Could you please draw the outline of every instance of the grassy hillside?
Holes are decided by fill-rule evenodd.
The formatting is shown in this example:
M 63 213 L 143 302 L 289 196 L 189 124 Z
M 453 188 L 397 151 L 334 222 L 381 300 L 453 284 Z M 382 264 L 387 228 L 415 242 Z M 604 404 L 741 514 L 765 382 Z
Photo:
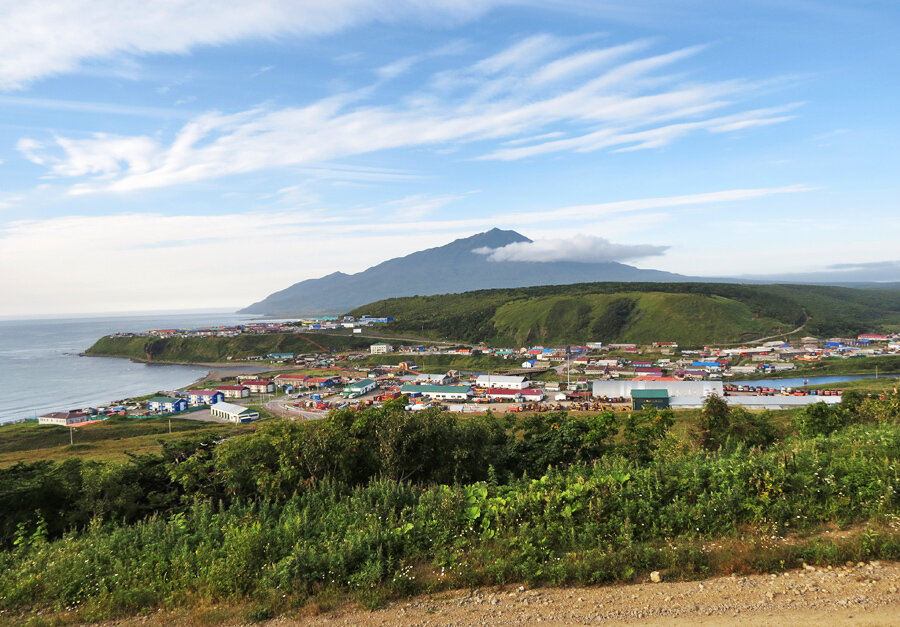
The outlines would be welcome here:
M 321 345 L 338 351 L 347 350 L 367 350 L 374 340 L 357 336 L 322 333 L 309 333 L 304 335 L 286 334 L 244 335 L 231 338 L 152 338 L 144 336 L 134 337 L 103 337 L 86 351 L 87 355 L 124 357 L 163 362 L 211 362 L 224 361 L 228 356 L 237 359 L 274 353 L 302 353 L 319 352 L 318 348 L 304 338 L 311 340 Z
M 132 419 L 128 418 L 112 418 L 103 422 L 77 428 L 72 435 L 74 444 L 70 445 L 70 429 L 62 426 L 41 425 L 29 422 L 0 426 L 0 468 L 21 462 L 58 461 L 75 458 L 86 460 L 123 461 L 128 459 L 127 453 L 136 454 L 159 453 L 163 442 L 183 440 L 187 436 L 205 436 L 211 434 L 229 435 L 253 432 L 259 423 L 237 425 L 176 418 L 171 419 L 171 433 L 169 433 L 169 420 L 165 418 Z
M 590 341 L 643 343 L 658 340 L 672 340 L 684 345 L 742 342 L 769 335 L 786 334 L 804 324 L 802 333 L 820 336 L 849 335 L 867 331 L 900 329 L 900 290 L 859 289 L 815 286 L 663 283 L 594 283 L 573 285 L 491 290 L 446 295 L 389 299 L 372 303 L 349 312 L 354 315 L 394 316 L 391 331 L 425 333 L 438 337 L 494 344 L 569 343 Z

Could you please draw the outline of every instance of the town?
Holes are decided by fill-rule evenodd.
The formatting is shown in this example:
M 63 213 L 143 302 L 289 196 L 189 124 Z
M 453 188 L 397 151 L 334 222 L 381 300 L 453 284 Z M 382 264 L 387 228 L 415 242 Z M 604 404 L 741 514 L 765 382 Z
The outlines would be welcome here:
M 839 403 L 841 390 L 780 386 L 776 377 L 821 362 L 900 353 L 900 334 L 861 334 L 854 338 L 804 338 L 793 344 L 776 339 L 749 346 L 683 348 L 674 342 L 661 340 L 646 345 L 592 342 L 574 346 L 501 348 L 439 344 L 393 345 L 385 341 L 372 342 L 367 353 L 349 352 L 337 354 L 306 338 L 320 351 L 307 353 L 269 353 L 232 361 L 258 363 L 253 373 L 234 373 L 180 390 L 163 391 L 142 399 L 129 399 L 107 406 L 54 411 L 37 417 L 39 424 L 85 427 L 112 415 L 136 417 L 171 416 L 238 423 L 273 416 L 304 420 L 320 418 L 332 409 L 360 409 L 403 397 L 410 412 L 437 407 L 456 413 L 548 411 L 636 410 L 648 404 L 658 408 L 698 408 L 712 395 L 723 397 L 730 404 L 752 409 L 785 409 L 818 402 Z M 148 330 L 145 335 L 152 337 L 207 337 L 349 329 L 355 333 L 393 319 L 348 316 L 189 329 Z M 440 356 L 489 357 L 509 364 L 485 372 L 427 366 L 428 357 Z M 744 376 L 751 380 L 733 385 Z

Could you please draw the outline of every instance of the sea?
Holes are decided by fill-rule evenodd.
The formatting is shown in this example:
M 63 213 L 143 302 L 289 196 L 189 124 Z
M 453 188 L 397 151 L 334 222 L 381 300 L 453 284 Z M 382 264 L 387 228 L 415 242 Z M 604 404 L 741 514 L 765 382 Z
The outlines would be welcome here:
M 99 338 L 117 332 L 136 332 L 164 328 L 185 328 L 242 323 L 259 317 L 232 313 L 174 313 L 170 314 L 119 315 L 87 317 L 0 320 L 0 423 L 32 418 L 47 412 L 79 408 L 108 406 L 117 400 L 181 388 L 207 375 L 208 369 L 201 367 L 136 363 L 122 358 L 80 356 Z

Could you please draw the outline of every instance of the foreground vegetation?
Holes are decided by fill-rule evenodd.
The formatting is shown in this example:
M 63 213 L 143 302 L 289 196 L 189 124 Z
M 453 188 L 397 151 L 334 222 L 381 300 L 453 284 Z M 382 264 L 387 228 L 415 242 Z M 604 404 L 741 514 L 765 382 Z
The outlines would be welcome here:
M 900 396 L 866 399 L 850 392 L 836 408 L 820 404 L 794 413 L 787 433 L 765 415 L 730 408 L 719 398 L 709 400 L 685 440 L 672 435 L 673 414 L 654 410 L 576 418 L 563 412 L 499 418 L 490 414 L 461 418 L 437 411 L 405 413 L 400 402 L 360 412 L 337 411 L 316 425 L 271 420 L 255 433 L 224 440 L 204 437 L 165 445 L 162 454 L 137 456 L 124 464 L 72 460 L 59 464 L 22 464 L 0 471 L 0 609 L 19 620 L 35 609 L 69 611 L 79 620 L 97 620 L 158 607 L 176 608 L 220 601 L 247 605 L 249 619 L 263 618 L 326 599 L 348 596 L 371 608 L 390 598 L 426 590 L 525 581 L 531 584 L 626 582 L 650 570 L 667 570 L 669 578 L 787 568 L 800 562 L 835 563 L 848 559 L 899 558 Z M 817 531 L 862 523 L 862 531 L 842 540 Z
M 592 283 L 584 284 L 486 290 L 456 294 L 396 298 L 370 303 L 349 313 L 394 317 L 396 321 L 387 327 L 394 332 L 429 333 L 434 337 L 494 345 L 512 345 L 578 343 L 589 341 L 649 343 L 658 340 L 675 341 L 683 346 L 741 342 L 771 335 L 786 336 L 803 325 L 802 334 L 819 336 L 854 335 L 867 331 L 900 329 L 900 289 L 859 289 L 804 285 L 749 285 L 702 283 Z

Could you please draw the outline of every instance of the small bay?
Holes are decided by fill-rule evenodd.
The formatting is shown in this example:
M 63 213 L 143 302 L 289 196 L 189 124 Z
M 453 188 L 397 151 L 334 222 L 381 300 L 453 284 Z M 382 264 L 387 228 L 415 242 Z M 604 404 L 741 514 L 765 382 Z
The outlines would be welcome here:
M 43 413 L 90 406 L 103 406 L 115 400 L 183 387 L 206 375 L 209 369 L 195 366 L 163 365 L 136 363 L 122 358 L 86 357 L 79 355 L 102 336 L 117 332 L 140 332 L 152 329 L 177 328 L 239 324 L 257 317 L 230 313 L 176 313 L 171 314 L 119 315 L 88 317 L 0 320 L 0 423 L 34 417 Z

